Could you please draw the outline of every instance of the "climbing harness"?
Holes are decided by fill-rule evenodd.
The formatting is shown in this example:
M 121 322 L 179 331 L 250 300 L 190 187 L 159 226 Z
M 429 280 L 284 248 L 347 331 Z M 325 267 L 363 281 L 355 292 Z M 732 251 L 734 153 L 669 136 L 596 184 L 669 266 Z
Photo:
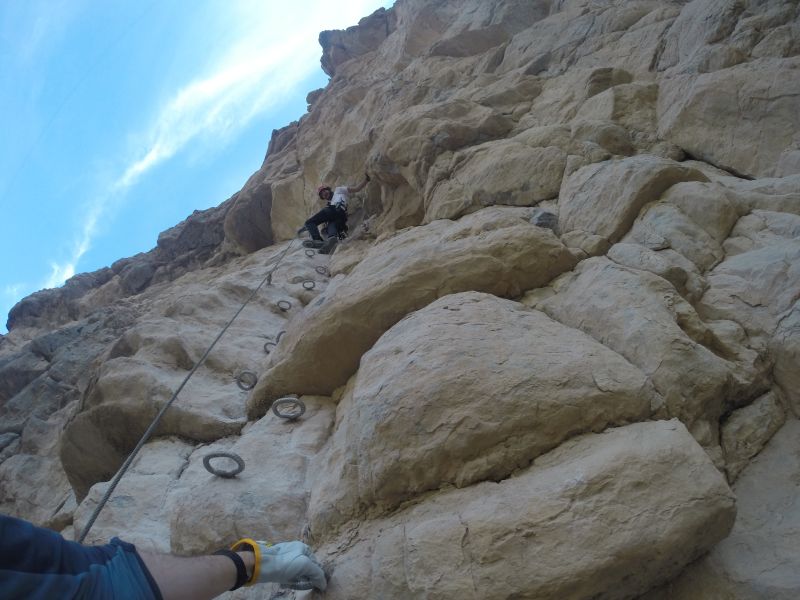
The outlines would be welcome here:
M 285 300 L 282 300 L 277 302 L 277 304 L 278 308 L 284 312 L 290 310 L 292 306 L 290 302 Z
M 303 281 L 303 288 L 307 290 L 311 290 L 315 288 L 315 282 L 312 280 L 305 280 L 307 281 Z
M 271 408 L 274 414 L 281 418 L 292 421 L 303 415 L 306 409 L 305 405 L 299 398 L 291 397 L 284 397 L 274 401 Z
M 204 456 L 203 460 L 203 464 L 207 471 L 217 476 L 224 478 L 233 478 L 244 470 L 245 464 L 242 458 L 237 454 L 229 452 L 213 452 Z M 215 458 L 228 458 L 236 462 L 237 466 L 234 470 L 225 470 L 214 468 L 209 461 Z
M 249 371 L 242 371 L 236 378 L 236 382 L 239 388 L 246 391 L 253 389 L 257 383 L 258 379 L 257 375 L 253 372 Z
M 279 256 L 272 268 L 223 328 L 202 356 L 186 376 L 170 399 L 162 408 L 145 431 L 136 445 L 114 477 L 105 493 L 94 510 L 77 541 L 82 543 L 105 505 L 108 501 L 122 477 L 128 469 L 144 445 L 152 435 L 165 413 L 173 403 L 194 373 L 202 366 L 212 350 L 239 315 L 258 293 L 265 283 L 271 282 L 272 275 L 293 245 L 293 239 Z

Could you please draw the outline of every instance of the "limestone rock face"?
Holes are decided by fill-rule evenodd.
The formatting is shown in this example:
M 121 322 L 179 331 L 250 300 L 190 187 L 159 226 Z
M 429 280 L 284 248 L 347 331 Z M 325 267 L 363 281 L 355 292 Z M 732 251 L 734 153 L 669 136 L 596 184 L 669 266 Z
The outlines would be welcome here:
M 312 493 L 310 516 L 312 530 L 318 538 L 358 510 L 388 510 L 419 493 L 447 485 L 462 487 L 484 479 L 501 480 L 572 435 L 646 418 L 658 401 L 644 374 L 615 353 L 581 333 L 558 324 L 540 312 L 526 309 L 523 305 L 484 294 L 470 292 L 443 297 L 395 325 L 362 357 L 362 365 L 340 404 L 341 416 Z
M 530 210 L 489 208 L 454 222 L 443 220 L 409 230 L 378 245 L 343 279 L 339 280 L 298 319 L 292 322 L 280 347 L 272 354 L 269 369 L 250 397 L 248 410 L 251 415 L 263 414 L 273 400 L 283 394 L 330 394 L 356 371 L 361 355 L 390 327 L 407 314 L 444 295 L 470 289 L 507 297 L 517 296 L 525 289 L 542 285 L 574 265 L 574 258 L 552 233 L 529 223 Z M 314 364 L 313 371 L 306 368 L 307 364 Z
M 307 476 L 308 461 L 328 437 L 333 420 L 334 406 L 328 399 L 304 397 L 306 416 L 302 422 L 284 422 L 271 414 L 247 427 L 238 439 L 227 438 L 211 445 L 198 447 L 191 456 L 187 468 L 169 492 L 165 503 L 169 518 L 171 550 L 180 554 L 194 554 L 213 551 L 236 530 L 247 531 L 249 537 L 277 541 L 301 538 L 303 531 L 310 483 Z M 216 451 L 227 451 L 237 453 L 245 462 L 245 470 L 234 479 L 219 478 L 207 472 L 202 463 L 203 456 Z M 228 469 L 224 460 L 214 463 Z M 220 515 L 218 519 L 208 520 L 210 514 Z
M 124 531 L 126 540 L 144 550 L 163 553 L 170 550 L 170 538 L 165 509 L 166 498 L 175 480 L 182 472 L 193 449 L 192 445 L 175 438 L 164 437 L 147 445 L 131 466 L 129 473 L 122 480 L 85 539 L 86 544 L 101 544 Z M 75 511 L 73 527 L 76 537 L 82 532 L 89 518 L 109 486 L 107 481 L 92 487 L 86 498 Z
M 785 411 L 780 401 L 773 392 L 766 395 L 747 406 L 734 412 L 723 424 L 721 434 L 722 447 L 726 455 L 726 462 L 728 474 L 731 480 L 735 479 L 754 456 L 758 454 L 766 444 L 784 423 L 786 418 Z
M 356 57 L 376 49 L 396 27 L 396 12 L 379 9 L 369 16 L 362 19 L 357 26 L 349 28 L 345 31 L 323 31 L 319 38 L 323 53 L 321 64 L 323 71 L 332 77 L 338 65 Z
M 671 186 L 682 181 L 705 180 L 705 176 L 676 162 L 651 156 L 643 156 L 616 161 L 604 162 L 582 168 L 574 174 L 564 183 L 559 199 L 561 229 L 563 233 L 578 231 L 599 236 L 614 244 L 630 227 L 644 205 L 657 199 Z
M 735 517 L 734 498 L 725 481 L 680 424 L 673 421 L 633 425 L 599 434 L 581 437 L 542 457 L 516 476 L 496 483 L 488 481 L 468 489 L 443 492 L 353 534 L 349 542 L 332 542 L 321 549 L 336 557 L 336 565 L 326 598 L 492 598 L 526 597 L 546 599 L 609 598 L 633 598 L 660 581 L 669 578 L 727 534 Z
M 459 166 L 450 170 L 449 178 L 437 184 L 431 195 L 430 204 L 426 207 L 425 222 L 442 218 L 456 218 L 487 205 L 499 204 L 508 205 L 534 205 L 557 196 L 566 163 L 566 153 L 558 147 L 534 148 L 514 142 L 488 142 L 468 152 L 456 154 L 452 159 Z M 503 156 L 503 160 L 498 164 L 497 155 Z
M 226 275 L 210 270 L 190 274 L 170 293 L 152 298 L 151 312 L 133 325 L 108 348 L 92 382 L 85 391 L 82 411 L 73 418 L 65 430 L 60 452 L 61 460 L 79 499 L 83 498 L 91 485 L 112 475 L 160 409 L 170 398 L 214 338 L 271 268 L 267 263 L 276 261 L 281 250 L 267 249 L 264 255 L 255 255 Z M 256 371 L 265 353 L 264 345 L 285 328 L 286 314 L 276 305 L 280 301 L 289 302 L 290 310 L 296 312 L 324 288 L 327 282 L 313 271 L 313 261 L 303 256 L 298 244 L 291 256 L 283 261 L 278 275 L 290 282 L 281 290 L 268 286 L 230 328 L 204 366 L 189 380 L 182 397 L 168 412 L 157 431 L 158 435 L 177 435 L 199 442 L 210 442 L 239 432 L 246 423 L 244 403 L 248 391 L 237 386 L 237 379 L 243 371 Z M 319 286 L 310 292 L 302 287 L 302 281 L 319 279 Z
M 788 59 L 765 58 L 732 66 L 730 57 L 715 65 L 721 70 L 695 75 L 680 75 L 667 79 L 661 89 L 659 100 L 659 134 L 680 146 L 693 156 L 746 175 L 757 177 L 782 176 L 797 172 L 797 128 L 784 125 L 796 120 L 800 105 L 800 61 L 796 56 Z M 713 113 L 714 127 L 707 127 L 706 120 Z M 738 63 L 742 55 L 730 50 Z M 746 108 L 740 105 L 740 98 L 746 99 Z M 728 143 L 719 143 L 723 139 L 732 141 Z M 706 60 L 716 60 L 709 55 Z M 701 68 L 714 68 L 710 65 Z
M 307 540 L 333 574 L 328 598 L 638 598 L 800 598 L 796 547 L 796 445 L 800 398 L 800 78 L 800 6 L 787 0 L 398 0 L 346 30 L 321 33 L 322 64 L 331 81 L 308 94 L 308 113 L 272 133 L 263 164 L 231 198 L 162 232 L 155 248 L 23 299 L 9 314 L 9 334 L 0 336 L 0 510 L 76 536 L 113 476 L 160 409 L 178 395 L 98 519 L 90 541 L 120 535 L 146 548 L 188 554 L 213 550 L 242 537 Z M 297 231 L 320 206 L 317 185 L 356 185 L 367 171 L 372 181 L 349 202 L 349 234 L 331 257 L 302 247 Z M 247 469 L 234 479 L 220 479 L 203 469 L 203 457 L 216 450 L 241 454 Z M 315 594 L 258 586 L 230 594 L 238 600 L 311 597 Z M 297 394 L 307 411 L 293 422 L 270 410 L 275 398 Z
M 725 397 L 734 377 L 735 365 L 723 357 L 726 351 L 722 343 L 669 282 L 648 272 L 621 267 L 605 258 L 594 258 L 582 262 L 575 271 L 574 279 L 559 282 L 557 294 L 545 300 L 540 307 L 559 322 L 581 329 L 605 345 L 613 349 L 644 371 L 665 401 L 668 414 L 682 418 L 691 426 L 699 421 L 716 423 L 722 413 Z
M 800 466 L 800 423 L 795 419 L 788 421 L 772 439 L 766 448 L 743 472 L 733 488 L 737 498 L 737 521 L 729 537 L 712 550 L 708 556 L 691 566 L 676 580 L 643 597 L 644 600 L 701 600 L 711 597 L 735 600 L 742 598 L 773 598 L 777 600 L 789 600 L 795 597 L 800 585 L 800 558 L 797 553 L 800 516 L 800 487 L 796 475 Z

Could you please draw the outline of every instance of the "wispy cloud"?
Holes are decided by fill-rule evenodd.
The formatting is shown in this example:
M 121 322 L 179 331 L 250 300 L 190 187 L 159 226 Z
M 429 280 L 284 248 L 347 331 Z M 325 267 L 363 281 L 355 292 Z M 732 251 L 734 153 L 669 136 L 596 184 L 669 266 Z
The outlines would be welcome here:
M 194 148 L 200 141 L 218 147 L 236 136 L 256 117 L 282 103 L 289 93 L 319 68 L 320 49 L 316 39 L 320 30 L 350 26 L 379 5 L 377 0 L 358 0 L 343 5 L 320 0 L 295 1 L 290 9 L 260 0 L 240 0 L 220 5 L 226 7 L 226 23 L 235 22 L 239 28 L 236 32 L 226 31 L 225 39 L 233 40 L 227 48 L 216 49 L 215 56 L 219 57 L 189 82 L 175 91 L 158 112 L 145 132 L 132 132 L 132 137 L 143 140 L 108 188 L 89 203 L 71 253 L 66 261 L 52 263 L 46 287 L 58 286 L 74 274 L 80 260 L 90 248 L 99 222 L 124 200 L 125 194 L 153 169 L 190 146 Z

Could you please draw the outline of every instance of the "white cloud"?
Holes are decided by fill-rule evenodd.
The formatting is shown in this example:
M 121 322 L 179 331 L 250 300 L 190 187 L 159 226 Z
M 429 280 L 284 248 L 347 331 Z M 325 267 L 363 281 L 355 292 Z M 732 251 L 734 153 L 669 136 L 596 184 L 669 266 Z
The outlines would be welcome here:
M 19 299 L 24 290 L 28 289 L 27 284 L 23 283 L 16 283 L 4 286 L 3 291 L 3 295 L 10 299 Z
M 113 207 L 124 201 L 124 194 L 150 171 L 188 147 L 203 143 L 218 147 L 236 136 L 256 117 L 281 103 L 293 89 L 319 68 L 318 34 L 321 30 L 348 27 L 380 6 L 380 0 L 351 1 L 345 5 L 318 0 L 297 0 L 289 5 L 257 0 L 239 0 L 219 4 L 226 13 L 219 15 L 220 39 L 229 40 L 227 48 L 214 48 L 210 53 L 218 57 L 187 83 L 175 91 L 159 111 L 146 132 L 133 132 L 131 136 L 144 141 L 106 191 L 89 204 L 76 242 L 68 259 L 51 265 L 52 271 L 47 280 L 47 288 L 59 285 L 75 273 L 78 262 L 91 246 L 100 218 L 107 218 Z

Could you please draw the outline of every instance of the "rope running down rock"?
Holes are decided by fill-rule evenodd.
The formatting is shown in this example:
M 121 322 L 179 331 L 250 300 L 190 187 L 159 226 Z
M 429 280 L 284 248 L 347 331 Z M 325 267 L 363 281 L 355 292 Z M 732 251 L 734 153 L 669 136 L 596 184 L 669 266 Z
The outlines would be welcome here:
M 135 447 L 116 474 L 104 495 L 93 512 L 77 541 L 82 543 L 121 479 L 143 446 L 149 439 L 165 413 L 169 408 L 192 376 L 206 360 L 212 350 L 237 317 L 268 281 L 271 283 L 272 275 L 296 240 L 292 240 L 281 254 L 272 268 L 220 332 L 174 393 L 170 399 L 162 408 L 148 427 Z

